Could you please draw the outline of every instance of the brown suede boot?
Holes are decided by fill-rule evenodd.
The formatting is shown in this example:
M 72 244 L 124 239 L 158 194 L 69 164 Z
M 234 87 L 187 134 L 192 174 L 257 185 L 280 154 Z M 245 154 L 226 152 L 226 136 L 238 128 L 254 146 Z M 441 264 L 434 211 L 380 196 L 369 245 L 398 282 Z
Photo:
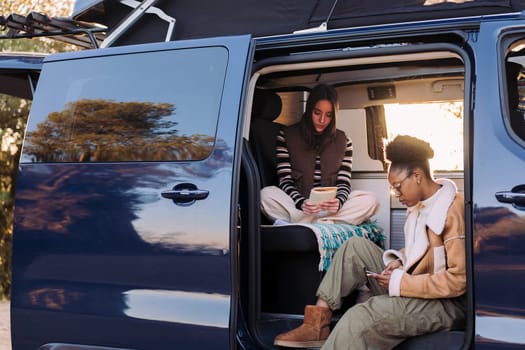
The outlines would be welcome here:
M 274 341 L 274 345 L 287 347 L 300 348 L 317 348 L 322 346 L 328 337 L 330 332 L 329 324 L 330 324 L 332 314 L 331 309 L 312 305 L 306 305 L 304 313 L 304 320 L 302 325 L 290 331 L 277 336 Z

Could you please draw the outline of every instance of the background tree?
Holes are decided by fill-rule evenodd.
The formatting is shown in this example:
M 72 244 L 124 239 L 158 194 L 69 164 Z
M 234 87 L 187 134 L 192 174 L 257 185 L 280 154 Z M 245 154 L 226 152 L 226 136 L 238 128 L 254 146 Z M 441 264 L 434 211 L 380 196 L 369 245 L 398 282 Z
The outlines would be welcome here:
M 56 1 L 50 0 L 0 0 L 0 15 L 6 17 L 13 13 L 19 14 L 25 16 L 32 12 L 38 12 L 43 13 L 49 16 L 66 17 L 71 15 L 74 0 L 60 0 Z M 49 38 L 40 37 L 33 39 L 7 39 L 0 40 L 0 48 L 2 52 L 34 52 L 53 53 L 67 51 L 77 50 L 76 46 L 68 45 L 63 43 Z M 8 29 L 0 30 L 0 35 L 7 35 Z
M 0 95 L 0 213 L 0 299 L 9 298 L 11 282 L 11 256 L 13 213 L 13 204 L 14 186 L 18 165 L 20 150 L 31 101 L 7 95 Z M 33 11 L 45 13 L 51 16 L 70 16 L 73 0 L 60 1 L 48 0 L 0 0 L 1 15 L 6 17 L 12 13 L 26 15 Z M 9 39 L 1 38 L 0 43 L 0 50 L 4 53 L 21 51 L 26 52 L 39 52 L 50 53 L 75 50 L 73 46 L 45 38 L 31 39 Z M 0 29 L 0 36 L 5 37 L 8 31 Z

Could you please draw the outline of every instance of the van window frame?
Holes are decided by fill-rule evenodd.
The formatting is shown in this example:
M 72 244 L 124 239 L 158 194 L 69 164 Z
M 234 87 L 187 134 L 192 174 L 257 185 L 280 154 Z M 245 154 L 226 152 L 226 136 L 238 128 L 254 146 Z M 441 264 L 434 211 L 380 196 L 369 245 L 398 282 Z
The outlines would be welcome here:
M 512 44 L 518 41 L 522 41 L 525 45 L 525 28 L 517 28 L 505 32 L 498 40 L 497 49 L 498 47 L 498 69 L 501 113 L 505 128 L 511 139 L 525 149 L 525 138 L 521 138 L 515 131 L 511 125 L 510 107 L 509 102 L 507 74 L 506 65 L 507 61 L 508 51 Z
M 250 88 L 254 87 L 257 80 L 266 73 L 268 67 L 279 65 L 288 65 L 307 63 L 321 64 L 325 61 L 335 61 L 344 59 L 384 57 L 388 56 L 437 51 L 449 51 L 458 55 L 462 61 L 464 69 L 463 118 L 463 137 L 464 167 L 463 171 L 464 181 L 464 187 L 466 246 L 467 286 L 467 319 L 463 347 L 471 346 L 475 328 L 473 268 L 473 243 L 472 200 L 472 139 L 473 107 L 474 103 L 473 95 L 475 90 L 474 83 L 474 69 L 473 58 L 467 47 L 451 42 L 434 42 L 426 44 L 390 46 L 386 47 L 371 47 L 351 49 L 346 46 L 339 49 L 331 49 L 325 52 L 310 51 L 306 52 L 296 52 L 292 55 L 284 55 L 256 60 L 253 65 L 250 81 Z M 245 120 L 245 127 L 244 132 L 246 136 L 250 123 L 251 98 L 253 98 L 253 93 L 251 89 L 248 93 L 248 101 L 244 116 Z M 258 247 L 251 247 L 254 252 L 258 252 Z
M 229 55 L 228 49 L 219 44 L 195 47 L 176 47 L 159 50 L 141 50 L 123 55 L 113 50 L 93 57 L 84 55 L 70 59 L 64 54 L 65 59 L 48 60 L 44 65 L 40 83 L 46 85 L 37 91 L 39 103 L 34 105 L 29 117 L 21 163 L 74 163 L 79 162 L 94 163 L 161 162 L 201 161 L 208 158 L 216 147 L 216 137 Z M 182 84 L 176 94 L 172 81 L 183 71 L 173 69 L 160 80 L 154 78 L 167 69 L 161 64 L 153 65 L 147 63 L 153 58 L 159 62 L 169 59 L 203 58 L 202 62 L 191 62 L 191 73 L 200 72 L 209 79 L 205 86 L 210 89 L 209 100 L 198 103 L 197 99 L 187 98 L 195 93 Z M 82 135 L 81 128 L 76 127 L 77 108 L 81 117 L 83 109 L 92 105 L 102 109 L 101 117 L 105 113 L 114 118 L 107 123 L 106 129 L 95 133 L 96 137 L 91 140 L 76 142 L 78 135 Z M 50 133 L 54 142 L 69 146 L 55 155 L 43 149 L 41 157 L 30 148 L 33 134 L 42 139 L 38 132 L 49 123 L 57 131 Z M 114 137 L 114 127 L 118 126 L 120 117 L 118 113 L 120 106 L 137 112 L 129 118 L 130 122 L 120 137 L 128 145 L 116 147 L 107 147 L 107 137 Z M 134 117 L 140 115 L 140 107 L 154 115 L 149 119 L 144 118 L 145 131 L 149 131 L 150 140 L 137 133 L 133 128 Z M 173 86 L 167 90 L 161 100 L 154 92 L 148 93 L 146 82 L 138 83 L 145 76 L 152 76 L 149 86 Z M 112 80 L 118 88 L 113 95 L 107 96 L 97 88 Z M 99 65 L 105 65 L 106 70 L 86 81 L 84 70 L 78 70 L 79 65 L 97 72 Z M 152 144 L 151 140 L 160 142 L 165 150 L 160 155 L 144 146 L 143 142 Z M 144 69 L 130 78 L 127 73 L 131 64 L 144 65 Z M 195 117 L 201 118 L 201 126 L 206 125 L 205 133 L 196 127 Z M 54 111 L 48 107 L 50 100 L 64 109 Z M 127 85 L 138 86 L 132 93 L 125 89 Z M 59 122 L 49 120 L 52 115 L 60 115 Z M 72 135 L 70 139 L 59 139 L 66 134 Z M 70 91 L 77 95 L 75 99 L 69 98 Z M 194 78 L 195 84 L 202 84 L 201 79 Z M 56 86 L 63 89 L 57 96 Z M 64 117 L 69 113 L 73 114 L 73 119 Z M 194 110 L 197 105 L 202 106 L 202 110 Z M 94 152 L 101 148 L 100 157 Z M 112 71 L 111 65 L 119 67 Z M 132 97 L 126 100 L 129 93 Z M 212 73 L 202 68 L 208 68 Z M 98 142 L 105 138 L 105 142 Z

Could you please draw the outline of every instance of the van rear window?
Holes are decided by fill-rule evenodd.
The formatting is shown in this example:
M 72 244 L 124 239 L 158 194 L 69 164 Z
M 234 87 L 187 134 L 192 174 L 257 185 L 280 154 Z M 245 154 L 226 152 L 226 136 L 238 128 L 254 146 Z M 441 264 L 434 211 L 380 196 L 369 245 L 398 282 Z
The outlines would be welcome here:
M 214 147 L 216 129 L 228 56 L 227 50 L 222 47 L 202 47 L 202 48 L 115 55 L 51 62 L 46 64 L 38 86 L 36 103 L 32 107 L 23 151 L 22 162 L 112 162 L 135 161 L 173 161 L 198 160 L 206 158 Z
M 508 107 L 503 109 L 506 125 L 510 132 L 511 137 L 515 138 L 521 145 L 525 144 L 525 43 L 524 34 L 517 34 L 518 40 L 511 42 L 509 46 L 505 48 L 506 54 L 504 67 L 505 73 L 503 76 L 505 80 L 502 90 L 506 96 L 506 101 L 501 105 Z

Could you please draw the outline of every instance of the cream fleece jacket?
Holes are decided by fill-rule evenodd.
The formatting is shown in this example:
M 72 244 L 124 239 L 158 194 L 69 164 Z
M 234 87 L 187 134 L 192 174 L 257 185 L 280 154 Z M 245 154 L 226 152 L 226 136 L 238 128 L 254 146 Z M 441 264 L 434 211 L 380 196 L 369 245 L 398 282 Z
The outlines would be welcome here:
M 464 223 L 464 201 L 453 182 L 447 179 L 439 179 L 435 181 L 443 186 L 431 197 L 408 209 L 407 219 L 405 223 L 405 248 L 400 251 L 390 250 L 385 251 L 383 258 L 385 265 L 398 258 L 403 262 L 402 268 L 393 271 L 389 285 L 389 295 L 424 298 L 448 298 L 460 296 L 466 292 L 465 228 Z

